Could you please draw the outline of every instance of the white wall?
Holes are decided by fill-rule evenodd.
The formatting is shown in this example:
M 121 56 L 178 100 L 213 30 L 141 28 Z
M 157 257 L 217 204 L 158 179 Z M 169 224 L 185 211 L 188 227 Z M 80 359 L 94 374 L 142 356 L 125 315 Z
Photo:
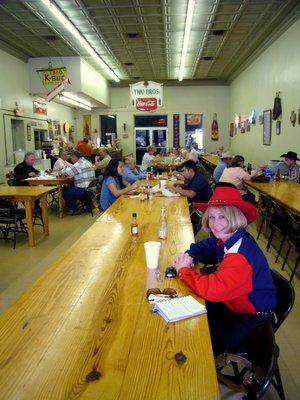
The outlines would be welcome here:
M 6 163 L 6 152 L 9 163 L 13 162 L 11 128 L 11 119 L 23 120 L 25 129 L 24 134 L 26 139 L 25 144 L 26 146 L 25 151 L 33 149 L 34 143 L 34 138 L 28 143 L 26 136 L 26 125 L 34 121 L 45 126 L 47 118 L 52 119 L 59 120 L 61 125 L 67 121 L 72 125 L 75 125 L 74 110 L 71 108 L 51 102 L 47 103 L 48 111 L 47 116 L 37 114 L 33 113 L 33 100 L 36 98 L 29 95 L 29 77 L 27 64 L 1 50 L 0 51 L 0 182 L 4 181 L 3 171 L 3 167 Z M 24 109 L 24 117 L 16 117 L 13 112 L 16 100 Z
M 297 113 L 300 106 L 300 53 L 299 48 L 300 26 L 300 20 L 298 20 L 252 64 L 240 75 L 233 81 L 230 87 L 230 121 L 233 122 L 235 113 L 248 116 L 253 108 L 258 111 L 273 109 L 275 93 L 280 91 L 282 102 L 281 135 L 275 135 L 276 120 L 272 122 L 271 146 L 263 145 L 263 125 L 251 125 L 251 131 L 243 134 L 239 133 L 231 139 L 231 148 L 233 153 L 243 155 L 249 163 L 259 163 L 274 159 L 279 159 L 280 155 L 290 150 L 300 153 L 300 127 L 297 123 L 294 128 L 290 122 L 291 109 Z
M 168 114 L 168 146 L 173 146 L 173 114 L 180 114 L 180 144 L 184 146 L 185 114 L 192 113 L 203 113 L 204 121 L 203 125 L 204 133 L 204 147 L 206 151 L 210 152 L 215 150 L 223 144 L 227 149 L 229 146 L 228 120 L 229 110 L 229 87 L 225 86 L 187 86 L 183 87 L 165 87 L 163 97 L 163 106 L 151 114 Z M 111 88 L 111 108 L 105 109 L 95 109 L 92 113 L 92 129 L 96 128 L 100 132 L 99 119 L 100 114 L 117 114 L 117 127 L 118 139 L 120 139 L 124 155 L 134 152 L 135 145 L 133 136 L 134 128 L 134 115 L 146 115 L 147 113 L 135 110 L 130 103 L 130 93 L 129 88 Z M 217 113 L 220 134 L 219 141 L 211 141 L 210 136 L 213 113 Z M 79 134 L 82 129 L 82 114 L 88 114 L 83 111 L 77 111 L 77 131 Z M 124 133 L 128 134 L 128 138 L 121 137 Z M 126 124 L 126 132 L 124 132 L 123 124 Z

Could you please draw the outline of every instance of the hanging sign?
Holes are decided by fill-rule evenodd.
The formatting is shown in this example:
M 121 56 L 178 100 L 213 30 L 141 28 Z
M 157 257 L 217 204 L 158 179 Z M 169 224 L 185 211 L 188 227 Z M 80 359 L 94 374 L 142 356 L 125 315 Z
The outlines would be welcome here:
M 40 70 L 43 85 L 57 85 L 61 83 L 67 79 L 68 77 L 67 68 L 65 67 L 61 67 L 63 68 L 53 68 L 45 70 Z
M 46 99 L 47 101 L 51 101 L 54 98 L 60 93 L 64 90 L 71 85 L 71 83 L 69 79 L 66 79 L 48 93 L 47 92 Z
M 34 100 L 33 103 L 33 112 L 37 114 L 47 115 L 47 107 L 46 103 L 41 102 Z
M 156 110 L 157 108 L 162 106 L 163 90 L 163 85 L 159 83 L 152 81 L 144 81 L 146 82 L 141 81 L 134 84 L 130 85 L 130 90 L 131 104 L 138 110 L 151 112 Z

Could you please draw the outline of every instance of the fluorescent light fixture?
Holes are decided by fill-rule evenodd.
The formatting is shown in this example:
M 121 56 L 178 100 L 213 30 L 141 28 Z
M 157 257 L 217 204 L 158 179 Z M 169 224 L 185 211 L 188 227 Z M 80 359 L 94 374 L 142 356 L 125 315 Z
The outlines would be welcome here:
M 62 94 L 60 95 L 59 96 L 59 100 L 68 104 L 81 108 L 86 109 L 90 111 L 91 109 L 91 107 L 85 104 L 70 98 Z
M 113 115 L 108 115 L 109 118 L 115 119 L 115 116 Z
M 63 91 L 62 94 L 64 96 L 79 103 L 83 104 L 91 108 L 91 103 L 87 100 L 78 96 L 76 93 L 65 91 Z
M 184 69 L 188 45 L 192 22 L 195 0 L 189 0 L 188 3 L 187 14 L 186 18 L 185 27 L 184 37 L 182 50 L 181 57 L 178 80 L 182 82 Z
M 39 0 L 43 2 L 56 18 L 80 43 L 89 53 L 99 65 L 100 67 L 104 69 L 109 76 L 117 82 L 121 82 L 119 78 L 108 66 L 91 46 L 87 41 L 77 29 L 69 20 L 60 9 L 49 0 Z

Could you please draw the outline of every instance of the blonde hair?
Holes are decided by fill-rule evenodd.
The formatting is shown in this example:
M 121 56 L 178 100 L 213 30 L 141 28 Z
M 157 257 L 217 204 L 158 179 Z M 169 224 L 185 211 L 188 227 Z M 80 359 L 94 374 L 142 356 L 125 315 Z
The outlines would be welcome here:
M 241 210 L 234 206 L 219 206 L 217 207 L 208 207 L 206 211 L 204 213 L 202 217 L 202 226 L 204 231 L 209 232 L 211 231 L 209 227 L 209 210 L 212 208 L 218 208 L 224 215 L 228 221 L 229 225 L 228 226 L 228 232 L 226 233 L 231 233 L 236 231 L 237 229 L 244 228 L 248 225 L 247 219 Z
M 136 166 L 135 165 L 135 159 L 133 158 L 134 157 L 128 156 L 124 158 L 124 163 L 129 166 L 132 167 Z

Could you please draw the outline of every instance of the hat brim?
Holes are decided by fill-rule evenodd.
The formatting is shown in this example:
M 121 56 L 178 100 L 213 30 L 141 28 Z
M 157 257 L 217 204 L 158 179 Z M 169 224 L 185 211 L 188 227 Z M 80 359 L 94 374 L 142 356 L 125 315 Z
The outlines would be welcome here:
M 300 161 L 300 159 L 297 157 L 291 157 L 291 156 L 287 154 L 283 154 L 279 157 L 284 157 L 292 159 L 298 161 Z
M 206 211 L 208 207 L 214 207 L 225 206 L 225 205 L 229 206 L 233 206 L 239 209 L 245 216 L 247 220 L 248 224 L 250 224 L 256 220 L 257 216 L 258 215 L 257 210 L 252 204 L 245 201 L 238 201 L 234 202 L 234 201 L 227 204 L 222 203 L 218 204 L 218 203 L 213 204 L 207 203 L 192 203 L 194 207 L 201 211 Z

